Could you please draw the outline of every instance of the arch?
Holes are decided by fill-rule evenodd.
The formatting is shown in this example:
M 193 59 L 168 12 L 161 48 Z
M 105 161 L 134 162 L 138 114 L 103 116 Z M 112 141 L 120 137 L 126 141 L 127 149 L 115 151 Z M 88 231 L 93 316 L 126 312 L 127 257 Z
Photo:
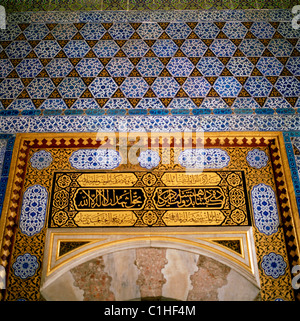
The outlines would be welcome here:
M 219 246 L 208 242 L 204 242 L 200 243 L 173 236 L 148 236 L 129 238 L 102 244 L 96 241 L 92 242 L 78 250 L 64 257 L 62 261 L 53 269 L 51 273 L 45 276 L 45 268 L 44 270 L 42 280 L 41 292 L 45 299 L 56 299 L 54 294 L 56 286 L 67 289 L 74 294 L 71 299 L 83 299 L 82 284 L 74 287 L 75 282 L 74 273 L 80 273 L 80 266 L 90 262 L 91 266 L 100 258 L 101 263 L 96 263 L 105 266 L 103 276 L 111 286 L 107 290 L 112 287 L 112 292 L 116 292 L 110 299 L 123 300 L 130 300 L 143 299 L 149 297 L 164 298 L 168 298 L 176 300 L 187 300 L 189 292 L 193 289 L 191 281 L 193 274 L 195 274 L 199 268 L 198 260 L 216 262 L 209 265 L 217 265 L 220 270 L 228 270 L 227 281 L 219 287 L 222 288 L 232 279 L 239 279 L 239 283 L 249 288 L 252 296 L 257 295 L 259 287 L 257 279 L 246 265 L 241 263 L 233 253 L 231 255 Z M 161 282 L 165 278 L 165 283 L 161 285 L 161 292 L 149 293 L 142 293 L 142 285 L 137 286 L 138 278 L 140 277 L 142 268 L 138 266 L 134 257 L 138 253 L 142 253 L 145 249 L 149 249 L 153 256 L 153 251 L 162 250 L 165 254 L 165 264 L 160 267 L 162 275 L 167 274 L 161 281 L 156 274 L 155 282 Z M 133 293 L 130 296 L 122 295 L 119 287 L 120 275 L 130 283 L 130 287 L 127 283 L 127 292 Z M 174 288 L 170 284 L 178 278 L 184 280 L 185 284 L 174 298 Z M 220 292 L 220 297 L 224 298 L 228 295 L 226 287 Z M 120 265 L 122 261 L 126 261 L 127 264 L 122 271 L 115 265 Z M 185 266 L 185 261 L 190 262 L 190 266 Z M 148 256 L 150 262 L 151 255 Z M 179 262 L 177 266 L 176 260 Z M 64 283 L 64 287 L 60 286 Z

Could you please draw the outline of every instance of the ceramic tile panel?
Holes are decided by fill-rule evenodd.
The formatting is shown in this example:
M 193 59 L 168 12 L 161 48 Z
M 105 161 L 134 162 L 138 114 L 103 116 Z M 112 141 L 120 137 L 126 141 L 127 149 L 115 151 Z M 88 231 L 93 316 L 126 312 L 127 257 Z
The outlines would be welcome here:
M 5 117 L 1 122 L 6 124 L 0 130 L 6 133 L 10 131 L 34 130 L 35 117 L 42 117 L 45 131 L 52 130 L 53 124 L 48 124 L 49 116 L 55 116 L 55 121 L 61 116 L 63 121 L 69 121 L 67 117 L 89 116 L 93 108 L 98 116 L 149 116 L 148 123 L 153 121 L 152 116 L 201 117 L 226 116 L 232 127 L 237 128 L 237 118 L 241 124 L 246 117 L 258 122 L 255 126 L 264 130 L 280 130 L 286 125 L 286 130 L 300 129 L 297 122 L 283 121 L 297 115 L 299 105 L 300 86 L 299 73 L 299 31 L 292 28 L 290 10 L 270 10 L 263 11 L 255 10 L 217 10 L 207 11 L 195 10 L 139 12 L 112 11 L 52 12 L 36 12 L 14 13 L 8 16 L 8 29 L 1 31 L 0 78 L 1 117 Z M 224 130 L 213 122 L 213 130 Z M 280 121 L 276 120 L 277 115 L 284 116 Z M 262 124 L 267 115 L 268 123 Z M 83 130 L 85 126 L 80 125 L 79 130 Z

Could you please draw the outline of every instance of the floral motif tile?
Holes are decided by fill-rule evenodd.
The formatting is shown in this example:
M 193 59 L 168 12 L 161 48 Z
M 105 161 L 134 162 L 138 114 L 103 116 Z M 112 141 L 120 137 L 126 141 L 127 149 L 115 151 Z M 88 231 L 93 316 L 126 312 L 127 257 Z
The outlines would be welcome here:
M 139 98 L 143 97 L 149 87 L 145 80 L 141 77 L 130 77 L 125 79 L 120 88 L 122 90 L 126 97 L 133 98 Z
M 194 66 L 191 62 L 187 57 L 172 57 L 168 64 L 166 68 L 170 72 L 172 76 L 177 77 L 188 77 L 191 73 L 194 68 Z
M 128 40 L 124 46 L 122 48 L 127 57 L 143 57 L 149 49 L 149 47 L 143 40 L 139 39 L 131 39 L 133 40 Z
M 106 69 L 112 77 L 126 77 L 129 75 L 133 68 L 134 67 L 130 60 L 127 58 L 120 57 L 116 58 L 112 58 L 108 64 L 106 65 Z
M 116 91 L 117 87 L 116 82 L 115 84 L 114 80 L 109 77 L 104 77 L 102 78 L 96 78 L 91 84 L 89 88 L 95 98 L 107 98 L 111 96 Z
M 217 57 L 231 57 L 234 53 L 236 49 L 236 47 L 233 42 L 229 39 L 215 39 L 210 47 L 210 48 Z
M 205 76 L 219 76 L 224 68 L 224 64 L 216 57 L 202 57 L 198 63 L 197 65 L 197 69 Z
M 178 49 L 178 47 L 174 42 L 173 40 L 169 39 L 158 39 L 152 47 L 153 52 L 159 57 L 172 57 Z
M 233 97 L 237 96 L 242 87 L 240 83 L 233 77 L 219 77 L 215 83 L 214 86 L 215 90 L 219 93 L 220 96 L 227 97 Z
M 11 42 L 8 47 L 5 48 L 5 51 L 7 55 L 10 59 L 22 59 L 26 57 L 30 52 L 32 49 L 31 45 L 26 41 L 14 41 L 16 42 Z
M 142 39 L 157 39 L 162 34 L 163 30 L 159 24 L 152 22 L 149 23 L 143 23 L 138 27 L 137 32 Z
M 299 60 L 300 52 L 299 31 L 291 27 L 292 16 L 290 10 L 233 10 L 220 10 L 154 11 L 148 12 L 130 11 L 32 12 L 16 13 L 8 16 L 8 29 L 1 31 L 0 50 L 0 91 L 3 132 L 23 128 L 22 117 L 35 128 L 42 118 L 47 131 L 53 129 L 49 116 L 57 121 L 61 116 L 66 121 L 80 117 L 90 124 L 95 120 L 95 124 L 105 125 L 106 121 L 97 122 L 96 117 L 117 117 L 125 116 L 134 121 L 140 117 L 149 117 L 146 124 L 154 122 L 154 117 L 165 117 L 184 121 L 195 125 L 197 117 L 202 120 L 207 129 L 222 130 L 232 124 L 233 128 L 263 128 L 267 130 L 281 130 L 286 124 L 290 130 L 298 129 L 299 125 L 295 120 L 298 116 L 300 87 Z M 89 125 L 84 125 L 79 130 L 87 130 Z M 225 123 L 215 121 L 226 117 Z M 269 124 L 262 124 L 267 118 Z M 58 123 L 57 129 L 64 127 Z M 91 115 L 96 118 L 88 120 Z
M 70 78 L 65 78 L 60 84 L 58 87 L 58 91 L 60 92 L 63 97 L 68 98 L 76 98 L 80 97 L 80 96 L 86 87 L 82 79 L 81 78 L 69 77 Z
M 17 72 L 20 78 L 35 78 L 42 69 L 43 67 L 39 59 L 25 59 L 21 61 L 21 62 L 16 68 L 16 72 Z
M 143 57 L 139 62 L 136 67 L 136 68 L 143 77 L 158 77 L 159 75 L 165 67 L 163 63 L 156 57 Z
M 0 61 L 0 78 L 6 78 L 8 75 L 14 68 L 9 59 L 3 59 L 1 60 Z
M 116 42 L 112 40 L 104 40 L 97 42 L 97 43 L 93 48 L 94 53 L 99 57 L 104 58 L 113 57 L 119 50 L 120 49 Z
M 259 71 L 265 76 L 279 76 L 281 73 L 283 69 L 283 64 L 275 57 L 261 57 L 258 62 L 256 66 Z
M 63 49 L 64 52 L 68 58 L 83 58 L 87 54 L 90 49 L 89 45 L 83 40 L 72 40 L 66 44 Z

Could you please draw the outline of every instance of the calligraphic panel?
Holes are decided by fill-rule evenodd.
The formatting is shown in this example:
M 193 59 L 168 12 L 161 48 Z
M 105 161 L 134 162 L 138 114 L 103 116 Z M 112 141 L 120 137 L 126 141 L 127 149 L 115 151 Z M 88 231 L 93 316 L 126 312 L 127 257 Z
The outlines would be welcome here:
M 291 267 L 299 264 L 298 227 L 297 205 L 289 172 L 285 165 L 288 163 L 282 135 L 278 133 L 254 132 L 256 133 L 205 133 L 202 145 L 198 143 L 196 135 L 190 138 L 184 137 L 184 145 L 177 136 L 170 138 L 166 147 L 164 137 L 147 137 L 145 151 L 137 153 L 137 162 L 128 162 L 130 151 L 136 151 L 135 142 L 130 140 L 124 144 L 119 134 L 109 142 L 105 141 L 111 134 L 95 139 L 95 134 L 31 134 L 17 135 L 8 184 L 9 188 L 5 197 L 0 227 L 3 237 L 0 263 L 7 270 L 7 289 L 3 296 L 5 300 L 41 300 L 41 274 L 45 259 L 47 233 L 72 234 L 70 241 L 58 254 L 84 246 L 93 246 L 93 240 L 77 237 L 85 234 L 88 227 L 95 235 L 100 231 L 109 235 L 123 235 L 127 226 L 136 240 L 140 240 L 139 227 L 152 227 L 143 229 L 146 234 L 156 239 L 156 233 L 172 232 L 172 238 L 181 244 L 181 238 L 175 235 L 173 227 L 180 226 L 189 231 L 189 227 L 208 226 L 210 230 L 222 233 L 231 230 L 239 231 L 246 226 L 251 226 L 259 275 L 261 300 L 292 300 L 300 295 L 292 287 Z M 234 240 L 230 238 L 220 239 L 222 246 Z M 192 149 L 196 152 L 181 153 Z M 103 248 L 108 245 L 103 239 Z
M 222 225 L 226 226 L 237 225 L 250 225 L 248 202 L 244 175 L 243 171 L 209 171 L 196 174 L 191 174 L 184 172 L 163 172 L 159 171 L 126 173 L 118 172 L 108 174 L 96 172 L 85 173 L 80 172 L 54 172 L 52 193 L 50 202 L 49 227 L 83 227 L 128 226 L 183 226 Z

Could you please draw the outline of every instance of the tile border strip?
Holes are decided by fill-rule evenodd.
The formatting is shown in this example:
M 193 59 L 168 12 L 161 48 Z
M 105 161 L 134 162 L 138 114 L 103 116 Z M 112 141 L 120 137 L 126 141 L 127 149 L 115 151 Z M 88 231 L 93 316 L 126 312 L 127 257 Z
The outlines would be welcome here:
M 7 23 L 70 23 L 93 22 L 157 22 L 161 21 L 166 22 L 185 21 L 189 20 L 194 21 L 273 21 L 291 21 L 292 17 L 291 9 L 227 9 L 223 10 L 138 10 L 121 10 L 67 11 L 33 11 L 15 12 L 8 14 Z

